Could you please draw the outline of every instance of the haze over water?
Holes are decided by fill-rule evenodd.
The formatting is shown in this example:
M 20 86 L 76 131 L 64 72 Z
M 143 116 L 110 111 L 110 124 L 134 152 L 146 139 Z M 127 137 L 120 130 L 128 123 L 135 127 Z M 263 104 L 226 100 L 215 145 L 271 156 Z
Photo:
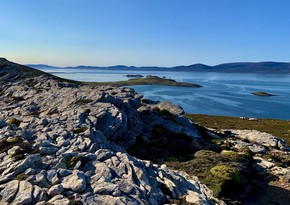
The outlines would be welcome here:
M 132 86 L 136 91 L 143 94 L 145 98 L 162 101 L 169 101 L 175 104 L 182 106 L 186 113 L 243 117 L 266 118 L 270 118 L 288 120 L 290 119 L 290 75 L 249 74 L 231 73 L 209 73 L 189 72 L 137 71 L 117 70 L 73 69 L 45 69 L 45 71 L 64 78 L 90 82 L 99 82 L 124 80 L 129 79 L 124 75 L 128 74 L 155 75 L 162 77 L 164 76 L 178 81 L 196 83 L 202 85 L 202 88 L 190 88 L 152 85 Z M 254 96 L 250 92 L 263 91 L 276 95 L 278 96 L 266 97 Z

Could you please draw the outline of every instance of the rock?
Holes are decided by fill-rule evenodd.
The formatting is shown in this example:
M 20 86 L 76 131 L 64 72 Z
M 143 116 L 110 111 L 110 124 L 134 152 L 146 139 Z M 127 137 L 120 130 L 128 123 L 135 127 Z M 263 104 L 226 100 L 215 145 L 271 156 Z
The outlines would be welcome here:
M 270 148 L 274 148 L 282 150 L 290 151 L 290 148 L 286 145 L 284 141 L 270 134 L 264 132 L 260 132 L 255 130 L 229 130 L 233 133 L 239 138 L 246 140 L 248 140 L 253 143 L 264 146 Z
M 41 188 L 40 187 L 35 185 L 34 187 L 33 196 L 33 204 L 34 204 L 41 201 L 47 201 L 47 195 L 45 191 Z
M 72 172 L 71 170 L 64 169 L 60 169 L 59 168 L 58 173 L 60 177 L 64 177 L 69 175 L 73 173 Z
M 272 174 L 277 175 L 283 178 L 285 178 L 283 179 L 287 182 L 285 183 L 290 183 L 290 169 L 288 168 L 277 167 L 273 167 L 271 170 L 271 173 L 274 173 Z
M 94 190 L 94 194 L 105 195 L 120 196 L 121 194 L 121 192 L 118 185 L 112 183 L 106 182 L 101 182 L 103 183 L 99 183 L 95 186 Z
M 61 184 L 62 185 L 64 189 L 68 189 L 73 191 L 76 192 L 80 192 L 84 191 L 86 187 L 86 183 L 85 174 L 83 172 L 74 170 L 72 174 L 67 176 L 63 178 L 63 180 Z
M 19 164 L 16 168 L 15 172 L 17 173 L 21 173 L 25 171 L 26 169 L 31 168 L 38 168 L 42 165 L 41 160 L 40 154 L 34 154 L 30 155 Z
M 63 186 L 60 184 L 56 185 L 55 185 L 50 188 L 47 193 L 48 193 L 49 196 L 54 196 L 62 193 L 64 190 Z
M 197 205 L 201 205 L 210 204 L 208 203 L 195 192 L 191 191 L 188 191 L 188 196 L 187 194 L 185 198 L 187 202 Z
M 102 161 L 103 161 L 113 156 L 114 154 L 113 152 L 107 149 L 101 149 L 99 150 L 95 153 L 97 157 L 97 160 Z
M 28 168 L 25 172 L 26 175 L 34 175 L 36 172 L 36 170 L 31 168 Z
M 17 194 L 13 202 L 13 204 L 23 204 L 23 205 L 27 204 L 28 205 L 32 203 L 33 197 L 33 185 L 26 181 L 20 181 L 19 185 L 19 189 Z
M 59 181 L 59 179 L 57 175 L 57 171 L 54 169 L 50 169 L 52 170 L 48 170 L 47 173 L 46 177 L 49 184 L 50 183 L 52 185 L 57 184 Z
M 265 160 L 259 157 L 254 157 L 254 159 L 256 162 L 256 166 L 254 167 L 258 172 L 260 174 L 266 174 L 268 170 L 270 170 L 273 166 L 274 168 L 275 164 L 271 162 Z
M 56 147 L 40 147 L 39 149 L 39 153 L 42 154 L 52 155 L 53 154 L 57 152 L 58 150 L 58 148 Z
M 62 195 L 57 195 L 55 196 L 48 201 L 49 204 L 58 205 L 68 205 L 70 204 L 69 200 Z
M 184 110 L 179 106 L 174 105 L 168 102 L 161 102 L 155 106 L 158 108 L 160 109 L 158 110 L 166 110 L 172 114 L 175 115 L 179 116 L 184 114 Z
M 45 126 L 48 125 L 48 120 L 45 118 L 43 118 L 39 120 L 38 124 L 41 125 Z
M 265 154 L 266 152 L 266 151 L 265 147 L 258 145 L 254 144 L 250 146 L 249 145 L 249 149 L 254 153 Z
M 12 181 L 11 181 L 6 184 L 5 185 L 4 189 L 0 192 L 1 197 L 1 199 L 2 197 L 1 202 L 6 202 L 10 203 L 13 200 L 17 193 L 19 188 L 19 182 L 18 180 L 14 180 Z

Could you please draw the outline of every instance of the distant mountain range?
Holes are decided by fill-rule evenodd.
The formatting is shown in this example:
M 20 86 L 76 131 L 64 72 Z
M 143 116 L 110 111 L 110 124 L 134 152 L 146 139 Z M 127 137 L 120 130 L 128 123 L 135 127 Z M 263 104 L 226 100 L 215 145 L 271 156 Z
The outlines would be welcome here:
M 176 71 L 199 72 L 214 72 L 237 73 L 267 73 L 271 74 L 275 73 L 277 74 L 290 73 L 290 63 L 280 62 L 260 62 L 256 63 L 250 62 L 238 62 L 236 63 L 227 63 L 213 66 L 209 66 L 204 64 L 195 64 L 186 66 L 164 67 L 156 67 L 158 66 L 150 67 L 145 67 L 147 66 L 142 67 L 128 66 L 120 65 L 104 67 L 96 66 L 87 66 L 65 67 L 59 67 L 41 64 L 28 64 L 27 66 L 38 69 L 56 69 L 60 68 L 65 69 L 103 69 L 124 70 L 157 71 L 163 70 L 166 71 Z

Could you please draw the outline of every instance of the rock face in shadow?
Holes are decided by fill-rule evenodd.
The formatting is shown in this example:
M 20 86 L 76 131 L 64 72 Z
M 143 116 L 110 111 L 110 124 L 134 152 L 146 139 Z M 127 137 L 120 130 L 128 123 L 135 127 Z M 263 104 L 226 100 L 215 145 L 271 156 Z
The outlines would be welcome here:
M 195 204 L 225 204 L 213 196 L 213 192 L 200 182 L 197 177 L 190 176 L 185 173 L 171 170 L 165 165 L 154 164 L 150 161 L 142 160 L 136 158 L 127 153 L 125 149 L 141 139 L 150 140 L 163 131 L 178 136 L 182 133 L 181 140 L 195 147 L 199 148 L 202 137 L 198 131 L 188 119 L 182 117 L 180 109 L 168 103 L 162 112 L 162 104 L 146 104 L 141 95 L 128 88 L 115 88 L 107 86 L 94 87 L 72 82 L 64 81 L 50 75 L 1 59 L 0 68 L 0 196 L 1 204 L 133 204 L 162 204 L 177 200 Z M 162 125 L 162 130 L 155 129 Z

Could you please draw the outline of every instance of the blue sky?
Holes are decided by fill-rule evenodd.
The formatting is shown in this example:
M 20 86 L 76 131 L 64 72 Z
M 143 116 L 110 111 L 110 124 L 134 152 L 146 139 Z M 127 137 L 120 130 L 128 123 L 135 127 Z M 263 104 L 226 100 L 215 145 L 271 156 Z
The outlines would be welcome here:
M 0 56 L 19 63 L 41 63 L 60 66 L 79 65 L 99 65 L 103 66 L 120 64 L 141 66 L 152 65 L 164 66 L 185 65 L 197 63 L 202 63 L 212 65 L 229 62 L 246 61 L 256 62 L 261 61 L 289 61 L 290 53 L 290 1 L 284 0 L 275 1 L 271 0 L 24 0 L 1 0 L 0 27 Z

